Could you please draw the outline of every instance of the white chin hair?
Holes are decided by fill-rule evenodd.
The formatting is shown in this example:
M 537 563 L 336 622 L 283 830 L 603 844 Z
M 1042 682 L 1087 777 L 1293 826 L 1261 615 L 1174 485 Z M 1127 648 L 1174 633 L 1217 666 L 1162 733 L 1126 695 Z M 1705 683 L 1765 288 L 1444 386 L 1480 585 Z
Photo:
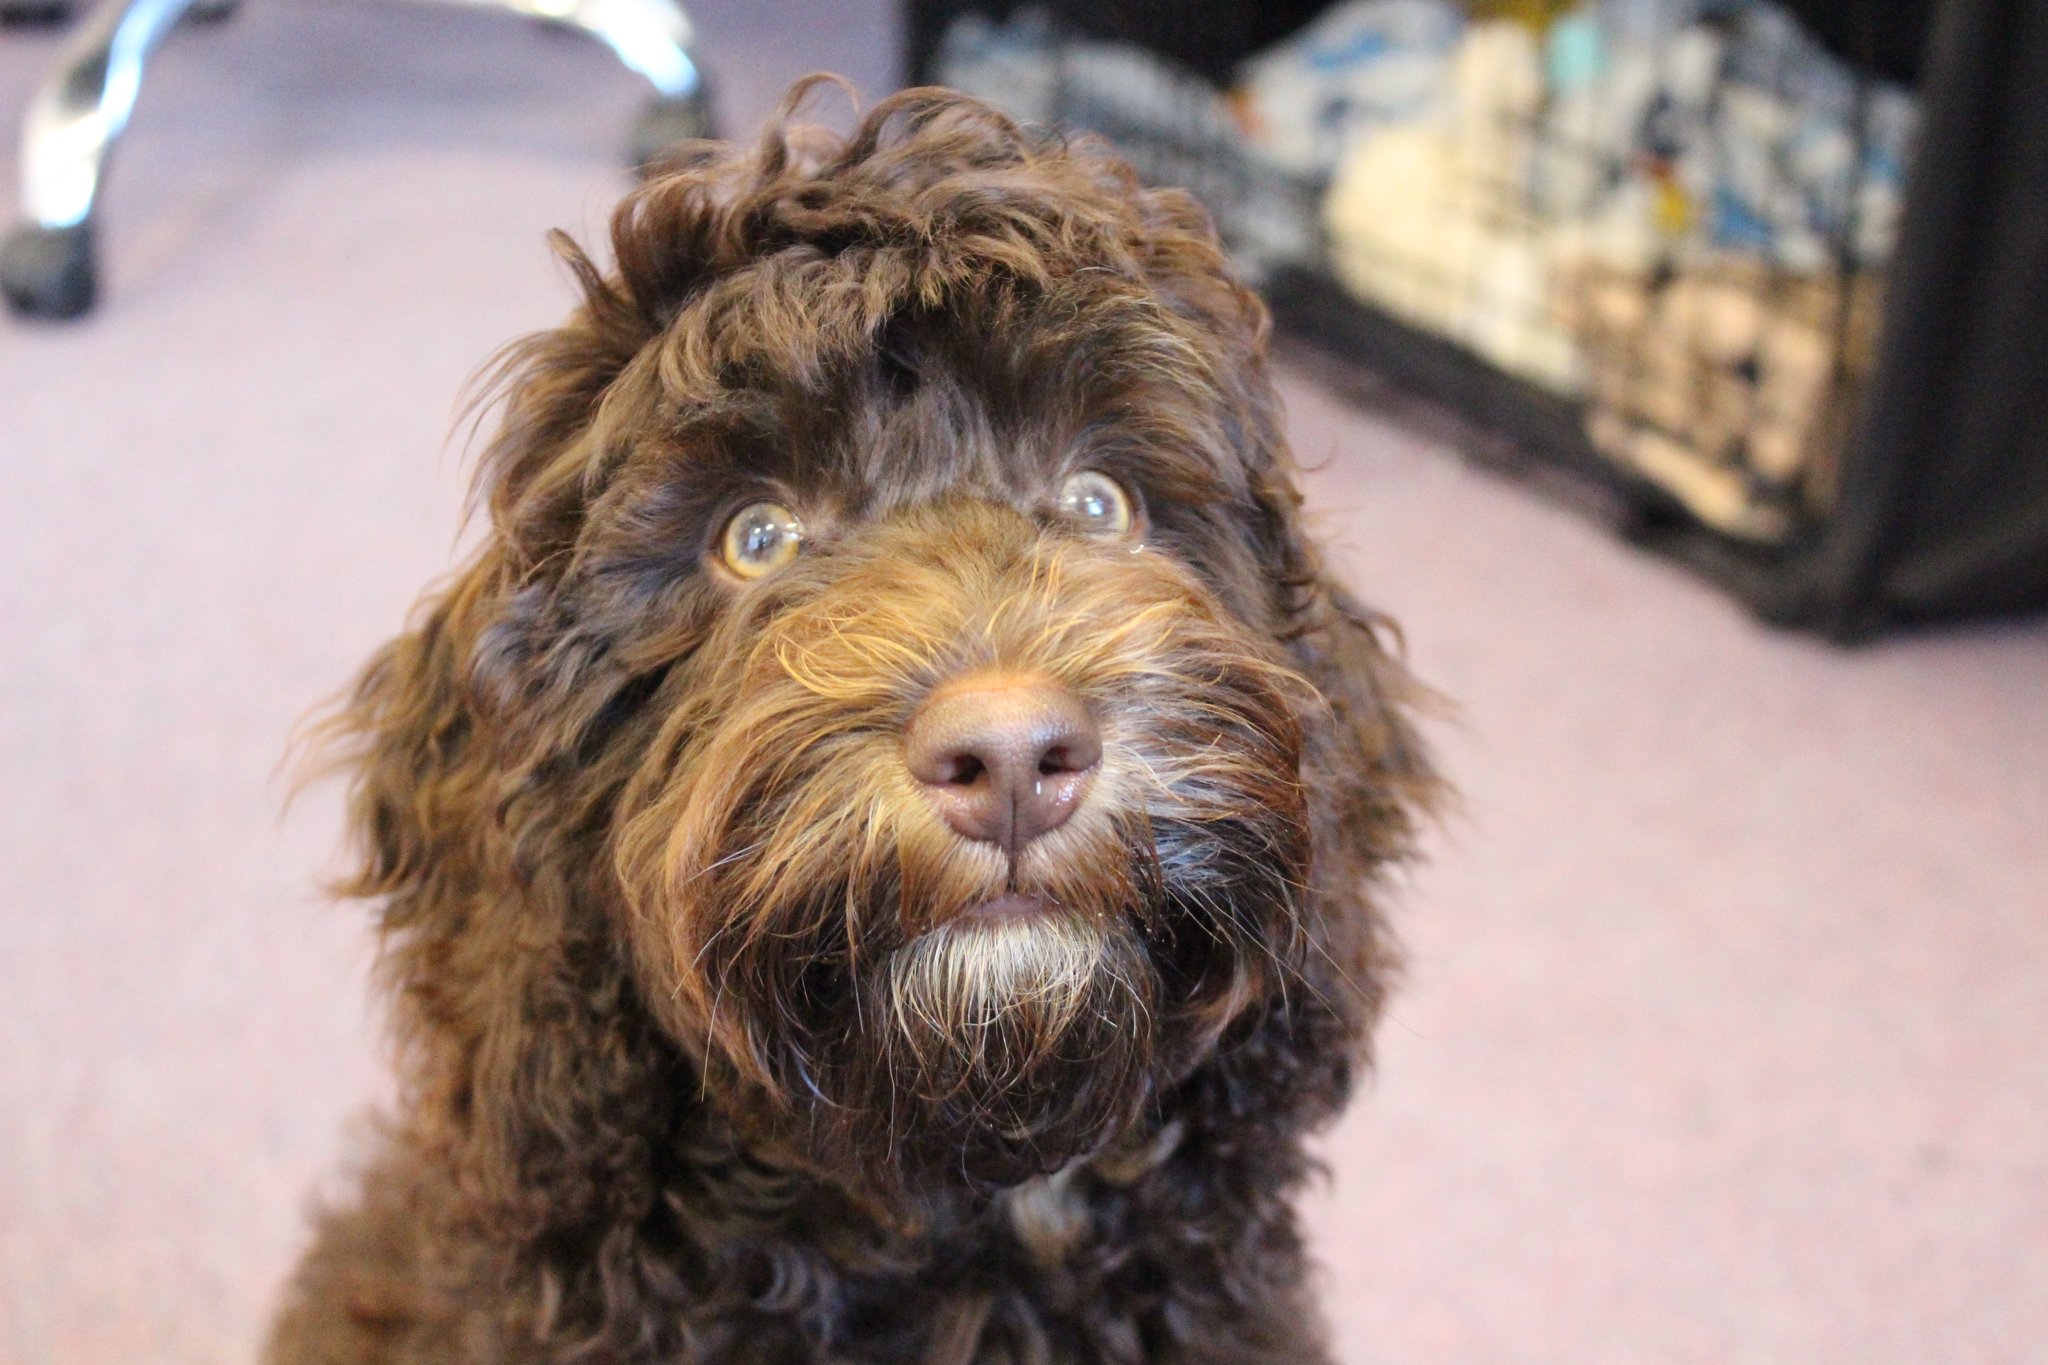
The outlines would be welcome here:
M 1075 916 L 1053 913 L 1013 919 L 953 921 L 926 934 L 896 954 L 890 970 L 892 1001 L 898 1028 L 921 1033 L 956 1034 L 1024 1024 L 1036 1031 L 1060 1031 L 1085 1007 L 1097 974 L 1107 966 L 1111 948 L 1100 930 Z

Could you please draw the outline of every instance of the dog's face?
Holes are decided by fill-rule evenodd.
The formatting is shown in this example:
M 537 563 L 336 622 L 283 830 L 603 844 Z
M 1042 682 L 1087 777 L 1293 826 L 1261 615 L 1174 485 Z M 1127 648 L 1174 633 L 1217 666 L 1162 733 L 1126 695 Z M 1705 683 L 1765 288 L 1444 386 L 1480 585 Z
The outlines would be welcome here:
M 1421 770 L 1388 693 L 1396 676 L 1363 627 L 1327 600 L 1304 542 L 1261 356 L 1263 313 L 1226 275 L 1202 217 L 1184 197 L 1143 191 L 1101 154 L 1027 134 L 972 102 L 924 93 L 886 103 L 848 143 L 799 156 L 780 134 L 755 155 L 709 154 L 648 185 L 619 215 L 616 277 L 580 266 L 589 300 L 576 321 L 514 356 L 511 413 L 488 463 L 495 536 L 477 572 L 449 598 L 471 685 L 525 805 L 554 812 L 548 839 L 595 852 L 585 885 L 625 938 L 640 997 L 732 1113 L 796 1136 L 813 1158 L 883 1186 L 933 1178 L 998 1184 L 1056 1166 L 1115 1137 L 1235 1028 L 1296 993 L 1364 992 L 1348 1013 L 1369 1017 L 1381 954 L 1352 882 L 1398 846 Z
M 1129 1121 L 1162 1067 L 1182 1067 L 1263 988 L 1303 909 L 1310 845 L 1300 772 L 1302 712 L 1313 694 L 1272 641 L 1247 623 L 1203 567 L 1233 569 L 1249 537 L 1225 494 L 1150 479 L 1142 441 L 1108 398 L 1068 392 L 1009 424 L 988 421 L 981 378 L 942 355 L 914 350 L 912 391 L 855 382 L 858 439 L 813 450 L 786 438 L 782 462 L 649 467 L 645 494 L 659 504 L 692 482 L 692 510 L 658 534 L 701 548 L 691 626 L 701 639 L 652 700 L 659 723 L 620 805 L 619 864 L 631 889 L 642 968 L 675 1031 L 773 1092 L 798 1097 L 858 1148 L 997 1181 L 1081 1152 Z M 1046 363 L 1098 360 L 1063 337 Z

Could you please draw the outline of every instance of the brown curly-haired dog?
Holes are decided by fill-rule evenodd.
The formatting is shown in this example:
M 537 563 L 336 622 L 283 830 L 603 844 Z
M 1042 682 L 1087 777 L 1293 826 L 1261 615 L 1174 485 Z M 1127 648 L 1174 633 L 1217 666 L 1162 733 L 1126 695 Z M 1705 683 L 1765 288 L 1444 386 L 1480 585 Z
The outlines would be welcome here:
M 696 146 L 631 196 L 614 218 L 611 274 L 562 244 L 586 297 L 566 326 L 519 344 L 506 363 L 507 414 L 480 474 L 490 533 L 479 554 L 367 668 L 339 720 L 364 861 L 351 890 L 377 900 L 402 1049 L 403 1099 L 348 1206 L 325 1216 L 268 1348 L 272 1362 L 1308 1362 L 1325 1359 L 1289 1197 L 1311 1166 L 1302 1138 L 1345 1101 L 1391 965 L 1371 882 L 1404 849 L 1433 783 L 1404 711 L 1411 688 L 1364 613 L 1326 580 L 1306 540 L 1264 355 L 1265 312 L 1229 275 L 1204 215 L 1184 193 L 1146 189 L 1099 148 L 1028 129 L 963 96 L 922 89 L 885 100 L 844 140 L 780 121 L 754 151 Z

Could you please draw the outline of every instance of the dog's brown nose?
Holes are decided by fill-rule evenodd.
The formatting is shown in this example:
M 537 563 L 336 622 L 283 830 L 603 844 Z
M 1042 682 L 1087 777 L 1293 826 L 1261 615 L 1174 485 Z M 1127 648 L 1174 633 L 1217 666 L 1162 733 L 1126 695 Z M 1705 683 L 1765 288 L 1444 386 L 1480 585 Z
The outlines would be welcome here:
M 1013 857 L 1026 843 L 1062 825 L 1081 802 L 1101 755 L 1100 733 L 1079 697 L 1068 689 L 1038 677 L 974 676 L 945 688 L 922 706 L 905 732 L 908 766 L 951 826 L 966 837 L 997 844 Z

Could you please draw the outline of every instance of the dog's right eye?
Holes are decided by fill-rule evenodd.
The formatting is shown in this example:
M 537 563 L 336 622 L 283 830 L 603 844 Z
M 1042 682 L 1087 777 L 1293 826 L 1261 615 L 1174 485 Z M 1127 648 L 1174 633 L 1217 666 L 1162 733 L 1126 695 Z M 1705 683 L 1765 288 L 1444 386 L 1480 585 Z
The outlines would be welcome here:
M 1060 491 L 1060 507 L 1063 514 L 1089 534 L 1102 537 L 1120 536 L 1130 531 L 1135 523 L 1136 515 L 1131 497 L 1120 484 L 1106 475 L 1092 470 L 1075 473 L 1066 480 Z
M 721 553 L 725 566 L 744 579 L 756 579 L 783 567 L 795 557 L 803 537 L 802 525 L 790 508 L 779 502 L 765 500 L 745 506 L 730 519 L 723 535 Z

